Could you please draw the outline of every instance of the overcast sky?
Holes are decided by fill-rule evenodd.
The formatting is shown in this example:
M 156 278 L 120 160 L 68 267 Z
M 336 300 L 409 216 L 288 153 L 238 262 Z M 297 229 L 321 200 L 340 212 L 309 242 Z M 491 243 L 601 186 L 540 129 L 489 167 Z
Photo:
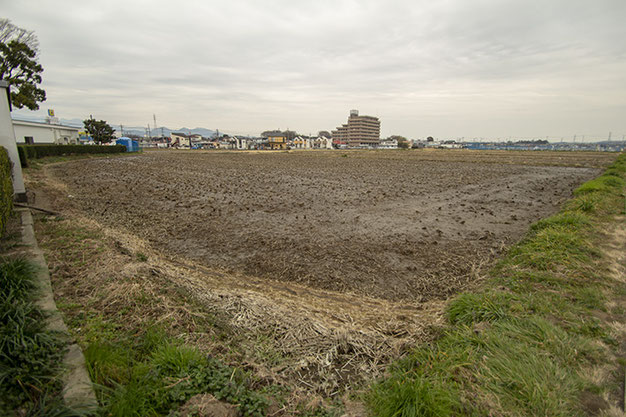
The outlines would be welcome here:
M 626 132 L 626 0 L 495 0 L 393 1 L 345 0 L 116 1 L 32 1 L 0 0 L 2 16 L 38 35 L 47 101 L 41 105 L 42 110 L 53 107 L 61 118 L 87 118 L 90 114 L 113 124 L 147 125 L 155 112 L 158 124 L 170 127 L 205 127 L 237 134 L 257 134 L 264 130 L 277 128 L 309 133 L 332 129 L 346 121 L 350 109 L 380 117 L 382 136 L 398 134 L 418 139 L 430 135 L 438 138 L 559 137 L 588 136 L 621 138 Z M 32 113 L 21 109 L 16 115 Z

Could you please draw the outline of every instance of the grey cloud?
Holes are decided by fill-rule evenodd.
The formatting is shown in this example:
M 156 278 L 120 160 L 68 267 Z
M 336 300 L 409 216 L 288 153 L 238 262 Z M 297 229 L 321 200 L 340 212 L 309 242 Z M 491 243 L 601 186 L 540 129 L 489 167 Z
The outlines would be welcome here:
M 146 124 L 154 111 L 161 121 L 171 126 L 188 125 L 221 126 L 234 132 L 256 133 L 267 128 L 280 126 L 307 131 L 330 129 L 343 121 L 352 106 L 382 117 L 383 134 L 422 136 L 434 133 L 453 136 L 542 135 L 583 129 L 626 131 L 623 111 L 626 104 L 626 30 L 621 20 L 626 13 L 626 1 L 462 1 L 335 1 L 297 2 L 281 0 L 263 1 L 190 1 L 141 3 L 114 1 L 97 4 L 67 0 L 40 2 L 4 2 L 3 11 L 14 23 L 36 31 L 40 39 L 44 79 L 50 105 L 66 117 L 84 117 L 90 113 L 127 124 Z

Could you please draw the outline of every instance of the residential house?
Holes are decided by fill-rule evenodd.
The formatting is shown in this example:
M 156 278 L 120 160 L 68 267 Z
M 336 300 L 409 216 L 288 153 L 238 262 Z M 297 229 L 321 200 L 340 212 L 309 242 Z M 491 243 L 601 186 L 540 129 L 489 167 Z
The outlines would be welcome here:
M 398 143 L 397 139 L 393 138 L 386 138 L 388 139 L 383 139 L 381 140 L 379 145 L 378 146 L 379 149 L 397 149 L 398 147 Z
M 268 148 L 274 150 L 287 149 L 287 140 L 285 135 L 281 133 L 275 133 L 268 135 L 268 145 L 267 143 Z
M 172 132 L 170 136 L 171 140 L 171 147 L 174 147 L 182 149 L 191 149 L 192 144 L 191 141 L 191 137 L 184 133 L 178 133 Z

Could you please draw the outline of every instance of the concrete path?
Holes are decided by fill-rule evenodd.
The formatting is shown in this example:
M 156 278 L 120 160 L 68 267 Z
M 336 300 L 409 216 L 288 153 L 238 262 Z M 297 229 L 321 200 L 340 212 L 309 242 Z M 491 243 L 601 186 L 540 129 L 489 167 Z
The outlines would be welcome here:
M 30 211 L 26 209 L 15 209 L 21 217 L 22 231 L 22 242 L 28 249 L 30 260 L 37 266 L 36 279 L 41 291 L 41 297 L 37 303 L 39 307 L 49 313 L 48 330 L 60 332 L 68 339 L 68 350 L 64 358 L 64 363 L 66 371 L 63 377 L 65 386 L 63 394 L 65 403 L 70 407 L 83 410 L 95 410 L 98 405 L 91 381 L 88 374 L 84 356 L 79 346 L 73 341 L 54 300 L 48 268 L 42 251 L 38 246 L 34 233 L 33 220 Z

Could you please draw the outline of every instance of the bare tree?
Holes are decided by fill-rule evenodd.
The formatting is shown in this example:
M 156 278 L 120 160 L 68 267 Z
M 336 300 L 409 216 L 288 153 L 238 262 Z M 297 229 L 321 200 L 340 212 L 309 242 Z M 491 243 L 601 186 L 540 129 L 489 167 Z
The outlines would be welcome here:
M 34 51 L 36 56 L 39 54 L 39 42 L 34 32 L 34 31 L 27 30 L 16 26 L 7 18 L 0 18 L 0 43 L 8 44 L 9 42 L 14 41 L 25 44 L 33 51 Z

